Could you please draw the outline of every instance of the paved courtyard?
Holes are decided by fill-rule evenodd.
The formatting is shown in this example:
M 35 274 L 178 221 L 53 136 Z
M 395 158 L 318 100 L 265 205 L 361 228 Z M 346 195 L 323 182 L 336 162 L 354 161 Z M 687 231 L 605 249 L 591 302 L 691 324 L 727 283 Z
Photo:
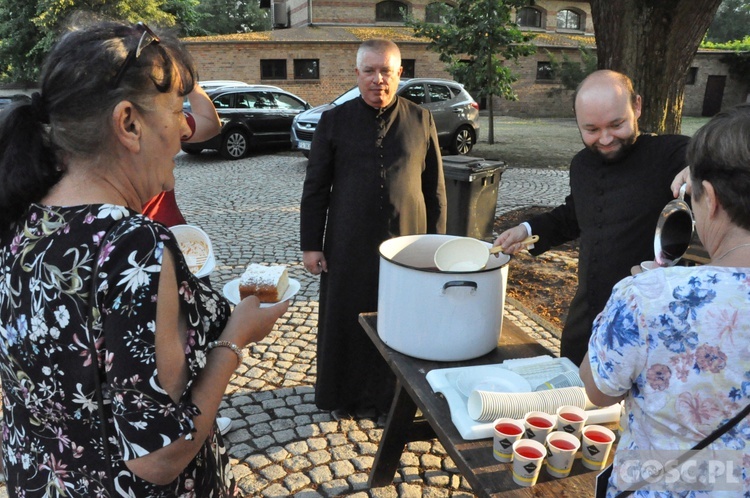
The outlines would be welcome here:
M 288 264 L 291 276 L 301 282 L 301 290 L 285 315 L 266 339 L 254 345 L 228 388 L 221 414 L 233 418 L 234 428 L 227 436 L 234 472 L 245 496 L 275 498 L 292 496 L 302 498 L 341 496 L 370 497 L 472 497 L 473 493 L 437 440 L 410 443 L 404 452 L 393 485 L 367 490 L 367 479 L 383 431 L 382 420 L 335 420 L 329 412 L 318 410 L 313 401 L 316 372 L 316 343 L 318 303 L 318 281 L 303 270 L 299 248 L 299 203 L 307 160 L 292 152 L 268 152 L 237 161 L 224 161 L 212 152 L 198 156 L 178 155 L 176 173 L 178 202 L 189 222 L 200 226 L 210 234 L 217 257 L 217 267 L 210 280 L 217 287 L 238 276 L 249 262 Z M 503 173 L 496 214 L 531 205 L 558 205 L 564 198 L 568 181 L 567 171 L 516 169 L 510 168 Z M 560 343 L 555 337 L 508 303 L 504 315 L 553 351 Z M 0 498 L 8 495 L 0 486 Z
M 366 483 L 383 429 L 377 420 L 335 420 L 329 412 L 318 410 L 313 403 L 318 302 L 318 279 L 304 272 L 299 249 L 299 203 L 307 161 L 297 153 L 283 152 L 277 154 L 258 155 L 235 162 L 221 160 L 214 154 L 178 157 L 177 197 L 187 219 L 205 229 L 212 238 L 218 261 L 212 280 L 217 287 L 239 275 L 248 263 L 282 263 L 289 266 L 290 275 L 301 282 L 301 289 L 289 310 L 269 337 L 254 346 L 228 389 L 222 413 L 234 419 L 234 428 L 228 437 L 235 473 L 246 496 L 283 497 L 354 496 L 367 497 L 474 496 L 438 441 L 410 443 L 404 453 L 393 485 L 368 491 Z M 529 205 L 557 205 L 564 199 L 568 180 L 566 171 L 509 168 L 503 175 L 498 200 L 498 214 Z M 550 348 L 557 349 L 558 340 L 508 304 L 505 318 L 515 321 Z

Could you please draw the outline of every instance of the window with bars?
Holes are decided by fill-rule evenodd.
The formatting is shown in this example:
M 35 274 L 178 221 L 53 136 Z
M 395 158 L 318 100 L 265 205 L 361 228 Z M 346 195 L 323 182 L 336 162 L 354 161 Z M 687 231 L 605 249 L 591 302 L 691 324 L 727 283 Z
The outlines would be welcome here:
M 540 11 L 534 8 L 530 7 L 525 7 L 518 10 L 517 15 L 516 22 L 519 26 L 526 27 L 535 27 L 539 28 L 543 27 L 542 24 L 542 15 Z
M 272 79 L 279 80 L 283 80 L 287 79 L 287 61 L 284 59 L 263 59 L 260 61 L 261 69 L 261 80 Z
M 557 28 L 560 29 L 578 30 L 582 30 L 581 15 L 575 11 L 566 9 L 558 12 L 557 17 Z
M 554 80 L 554 74 L 551 62 L 547 61 L 538 61 L 537 64 L 536 81 L 550 81 Z
M 441 14 L 447 9 L 453 9 L 454 7 L 450 4 L 439 2 L 434 2 L 427 5 L 425 9 L 425 22 L 437 24 L 446 24 L 446 18 Z
M 415 59 L 402 59 L 401 64 L 403 69 L 401 77 L 404 78 L 411 78 L 415 77 Z
M 294 77 L 296 80 L 307 79 L 319 79 L 319 59 L 294 59 Z
M 388 0 L 377 3 L 376 7 L 376 22 L 405 22 L 405 15 L 408 11 L 408 7 L 405 3 L 393 0 Z

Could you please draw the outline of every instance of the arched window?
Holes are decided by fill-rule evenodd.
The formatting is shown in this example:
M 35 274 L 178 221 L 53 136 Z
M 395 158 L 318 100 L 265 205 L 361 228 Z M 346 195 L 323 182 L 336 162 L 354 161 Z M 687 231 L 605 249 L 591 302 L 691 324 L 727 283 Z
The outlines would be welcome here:
M 426 5 L 425 16 L 425 22 L 439 24 L 446 24 L 446 17 L 441 13 L 447 9 L 453 9 L 454 7 L 450 4 L 439 2 L 434 2 Z
M 562 10 L 557 13 L 557 29 L 583 30 L 581 19 L 582 15 L 572 10 L 566 10 Z
M 523 7 L 517 11 L 517 15 L 516 22 L 519 26 L 526 27 L 534 27 L 539 28 L 543 27 L 542 24 L 542 13 L 538 10 L 534 8 L 530 7 Z
M 376 6 L 376 21 L 381 22 L 405 22 L 405 15 L 407 11 L 407 5 L 402 2 L 391 0 L 387 0 L 378 3 Z

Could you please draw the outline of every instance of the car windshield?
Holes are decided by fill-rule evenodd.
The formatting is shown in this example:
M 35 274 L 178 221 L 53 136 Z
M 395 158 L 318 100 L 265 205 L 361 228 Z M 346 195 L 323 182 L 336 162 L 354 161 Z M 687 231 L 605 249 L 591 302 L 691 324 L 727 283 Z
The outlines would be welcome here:
M 334 105 L 340 105 L 355 98 L 359 96 L 360 94 L 359 88 L 356 86 L 346 92 L 335 99 L 332 103 Z

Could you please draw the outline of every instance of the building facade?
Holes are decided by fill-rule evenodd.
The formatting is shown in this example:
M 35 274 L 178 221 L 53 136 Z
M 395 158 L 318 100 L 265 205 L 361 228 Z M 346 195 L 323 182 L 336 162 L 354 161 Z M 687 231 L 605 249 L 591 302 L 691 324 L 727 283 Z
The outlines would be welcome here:
M 355 53 L 362 40 L 377 37 L 394 40 L 401 49 L 405 76 L 451 78 L 436 52 L 428 50 L 426 41 L 413 36 L 411 29 L 404 27 L 404 14 L 432 22 L 440 22 L 436 5 L 442 3 L 452 6 L 454 2 L 442 0 L 271 0 L 266 3 L 274 20 L 274 31 L 184 39 L 199 68 L 201 79 L 232 79 L 279 86 L 300 96 L 314 105 L 328 102 L 355 84 Z M 595 51 L 595 40 L 590 5 L 587 0 L 536 0 L 516 12 L 516 21 L 524 30 L 535 34 L 536 54 L 519 60 L 511 69 L 519 77 L 514 86 L 518 101 L 494 98 L 492 104 L 496 113 L 515 116 L 540 117 L 572 117 L 571 91 L 562 91 L 550 72 L 552 59 L 580 60 L 580 46 Z M 747 88 L 730 76 L 727 66 L 720 62 L 721 53 L 700 51 L 694 60 L 685 90 L 684 115 L 711 115 L 721 109 L 747 100 Z

